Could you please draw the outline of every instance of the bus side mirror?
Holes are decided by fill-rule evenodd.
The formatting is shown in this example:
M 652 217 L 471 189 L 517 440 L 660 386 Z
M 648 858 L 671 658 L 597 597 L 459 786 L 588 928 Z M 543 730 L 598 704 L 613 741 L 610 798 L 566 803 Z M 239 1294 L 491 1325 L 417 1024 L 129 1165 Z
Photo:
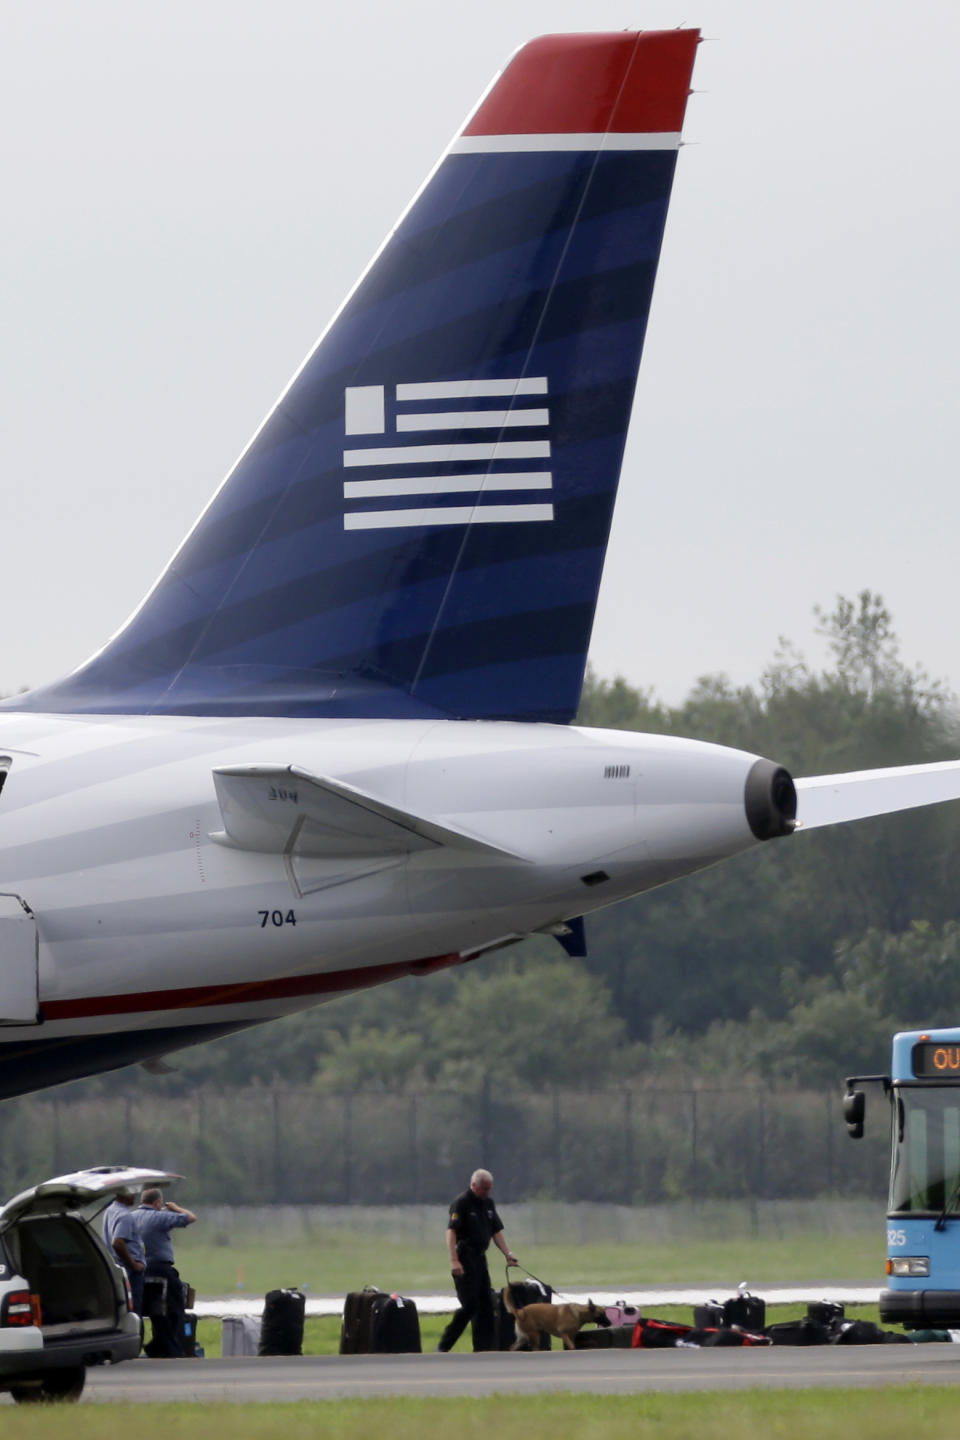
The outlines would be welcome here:
M 848 1091 L 843 1098 L 843 1114 L 848 1133 L 851 1138 L 858 1139 L 863 1137 L 864 1131 L 865 1105 L 865 1094 L 861 1091 Z

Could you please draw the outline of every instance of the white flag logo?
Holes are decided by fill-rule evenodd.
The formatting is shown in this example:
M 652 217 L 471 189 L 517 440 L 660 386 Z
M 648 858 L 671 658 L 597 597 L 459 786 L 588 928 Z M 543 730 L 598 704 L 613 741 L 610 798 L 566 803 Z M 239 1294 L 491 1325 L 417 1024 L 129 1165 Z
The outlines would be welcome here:
M 344 470 L 366 471 L 364 478 L 344 479 L 344 501 L 472 493 L 477 499 L 463 506 L 429 505 L 414 508 L 352 509 L 345 505 L 344 529 L 356 529 L 544 521 L 554 520 L 553 504 L 509 499 L 500 504 L 478 504 L 481 494 L 552 490 L 549 438 L 517 441 L 501 438 L 510 428 L 549 427 L 549 407 L 535 399 L 547 395 L 547 377 L 403 383 L 392 393 L 384 386 L 357 386 L 345 388 L 345 434 L 349 437 L 382 437 L 387 443 L 344 446 Z M 498 431 L 497 438 L 465 442 L 420 443 L 425 433 L 445 431 Z M 539 461 L 542 465 L 519 471 L 493 469 L 494 464 Z M 423 408 L 434 402 L 465 401 L 462 410 L 434 410 Z M 485 408 L 468 403 L 492 398 L 507 401 L 505 408 Z M 435 466 L 446 466 L 445 473 L 436 473 Z

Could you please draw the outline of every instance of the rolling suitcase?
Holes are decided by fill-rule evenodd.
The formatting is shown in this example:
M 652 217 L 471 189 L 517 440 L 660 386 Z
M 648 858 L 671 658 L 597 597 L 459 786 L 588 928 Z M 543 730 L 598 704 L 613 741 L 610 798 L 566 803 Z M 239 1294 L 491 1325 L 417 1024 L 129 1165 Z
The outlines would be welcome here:
M 167 1313 L 167 1298 L 168 1282 L 165 1277 L 150 1275 L 145 1278 L 143 1296 L 143 1319 L 153 1319 L 165 1317 Z
M 580 1350 L 586 1350 L 620 1348 L 632 1348 L 634 1325 L 624 1325 L 578 1331 L 574 1338 L 574 1348 Z
M 508 1286 L 513 1306 L 517 1309 L 533 1303 L 551 1303 L 553 1291 L 551 1287 L 538 1281 L 529 1280 L 525 1282 L 516 1282 Z M 516 1329 L 514 1317 L 506 1307 L 502 1291 L 494 1291 L 494 1305 L 497 1330 L 497 1341 L 499 1350 L 509 1350 L 516 1340 Z M 549 1351 L 552 1347 L 552 1338 L 546 1331 L 541 1331 L 538 1349 Z
M 815 1323 L 825 1326 L 829 1329 L 835 1328 L 839 1323 L 845 1319 L 845 1308 L 842 1303 L 823 1300 L 818 1302 L 809 1302 L 807 1306 L 807 1319 Z
M 223 1317 L 221 1324 L 221 1353 L 222 1357 L 241 1356 L 257 1356 L 259 1347 L 261 1327 L 260 1318 L 251 1316 Z
M 763 1332 L 766 1322 L 766 1308 L 764 1300 L 747 1292 L 727 1300 L 722 1307 L 723 1313 L 722 1326 L 727 1328 L 735 1326 L 748 1331 Z
M 372 1353 L 385 1354 L 421 1353 L 422 1349 L 418 1311 L 414 1300 L 395 1294 L 375 1296 L 372 1308 L 371 1337 L 370 1349 Z
M 345 1300 L 341 1328 L 339 1354 L 368 1354 L 371 1349 L 371 1329 L 373 1303 L 382 1294 L 376 1287 L 368 1286 L 361 1291 L 348 1293 Z
M 306 1297 L 297 1288 L 270 1290 L 265 1298 L 258 1355 L 265 1356 L 301 1355 L 303 1338 Z
M 804 1318 L 798 1320 L 775 1323 L 766 1328 L 766 1334 L 774 1346 L 805 1346 L 824 1345 L 829 1342 L 830 1333 L 825 1325 Z
M 186 1358 L 199 1358 L 203 1353 L 197 1343 L 197 1314 L 187 1310 L 183 1317 L 181 1336 L 182 1355 Z

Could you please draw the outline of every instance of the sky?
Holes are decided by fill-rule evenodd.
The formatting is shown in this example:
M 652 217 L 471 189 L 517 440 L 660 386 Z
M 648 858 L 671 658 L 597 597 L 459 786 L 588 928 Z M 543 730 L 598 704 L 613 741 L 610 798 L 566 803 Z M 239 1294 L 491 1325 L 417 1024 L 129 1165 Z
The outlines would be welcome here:
M 150 587 L 490 78 L 522 41 L 545 31 L 700 26 L 707 39 L 700 47 L 592 642 L 591 664 L 676 704 L 706 672 L 753 683 L 784 634 L 822 663 L 811 610 L 868 587 L 886 598 L 904 655 L 960 691 L 957 600 L 960 256 L 960 6 L 953 0 L 710 1 L 624 5 L 606 0 L 358 1 L 251 0 L 0 0 L 0 276 L 0 468 L 4 542 L 0 581 L 0 692 L 41 684 L 75 667 L 116 630 Z

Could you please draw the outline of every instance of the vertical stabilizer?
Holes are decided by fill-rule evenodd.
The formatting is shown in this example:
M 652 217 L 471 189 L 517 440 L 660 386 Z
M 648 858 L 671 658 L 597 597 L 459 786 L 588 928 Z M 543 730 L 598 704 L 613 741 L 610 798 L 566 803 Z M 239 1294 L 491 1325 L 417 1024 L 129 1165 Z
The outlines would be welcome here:
M 523 46 L 481 102 L 139 610 L 99 654 L 65 680 L 10 703 L 15 709 L 86 712 L 489 718 L 568 721 L 576 711 L 690 82 L 698 31 L 546 36 Z

